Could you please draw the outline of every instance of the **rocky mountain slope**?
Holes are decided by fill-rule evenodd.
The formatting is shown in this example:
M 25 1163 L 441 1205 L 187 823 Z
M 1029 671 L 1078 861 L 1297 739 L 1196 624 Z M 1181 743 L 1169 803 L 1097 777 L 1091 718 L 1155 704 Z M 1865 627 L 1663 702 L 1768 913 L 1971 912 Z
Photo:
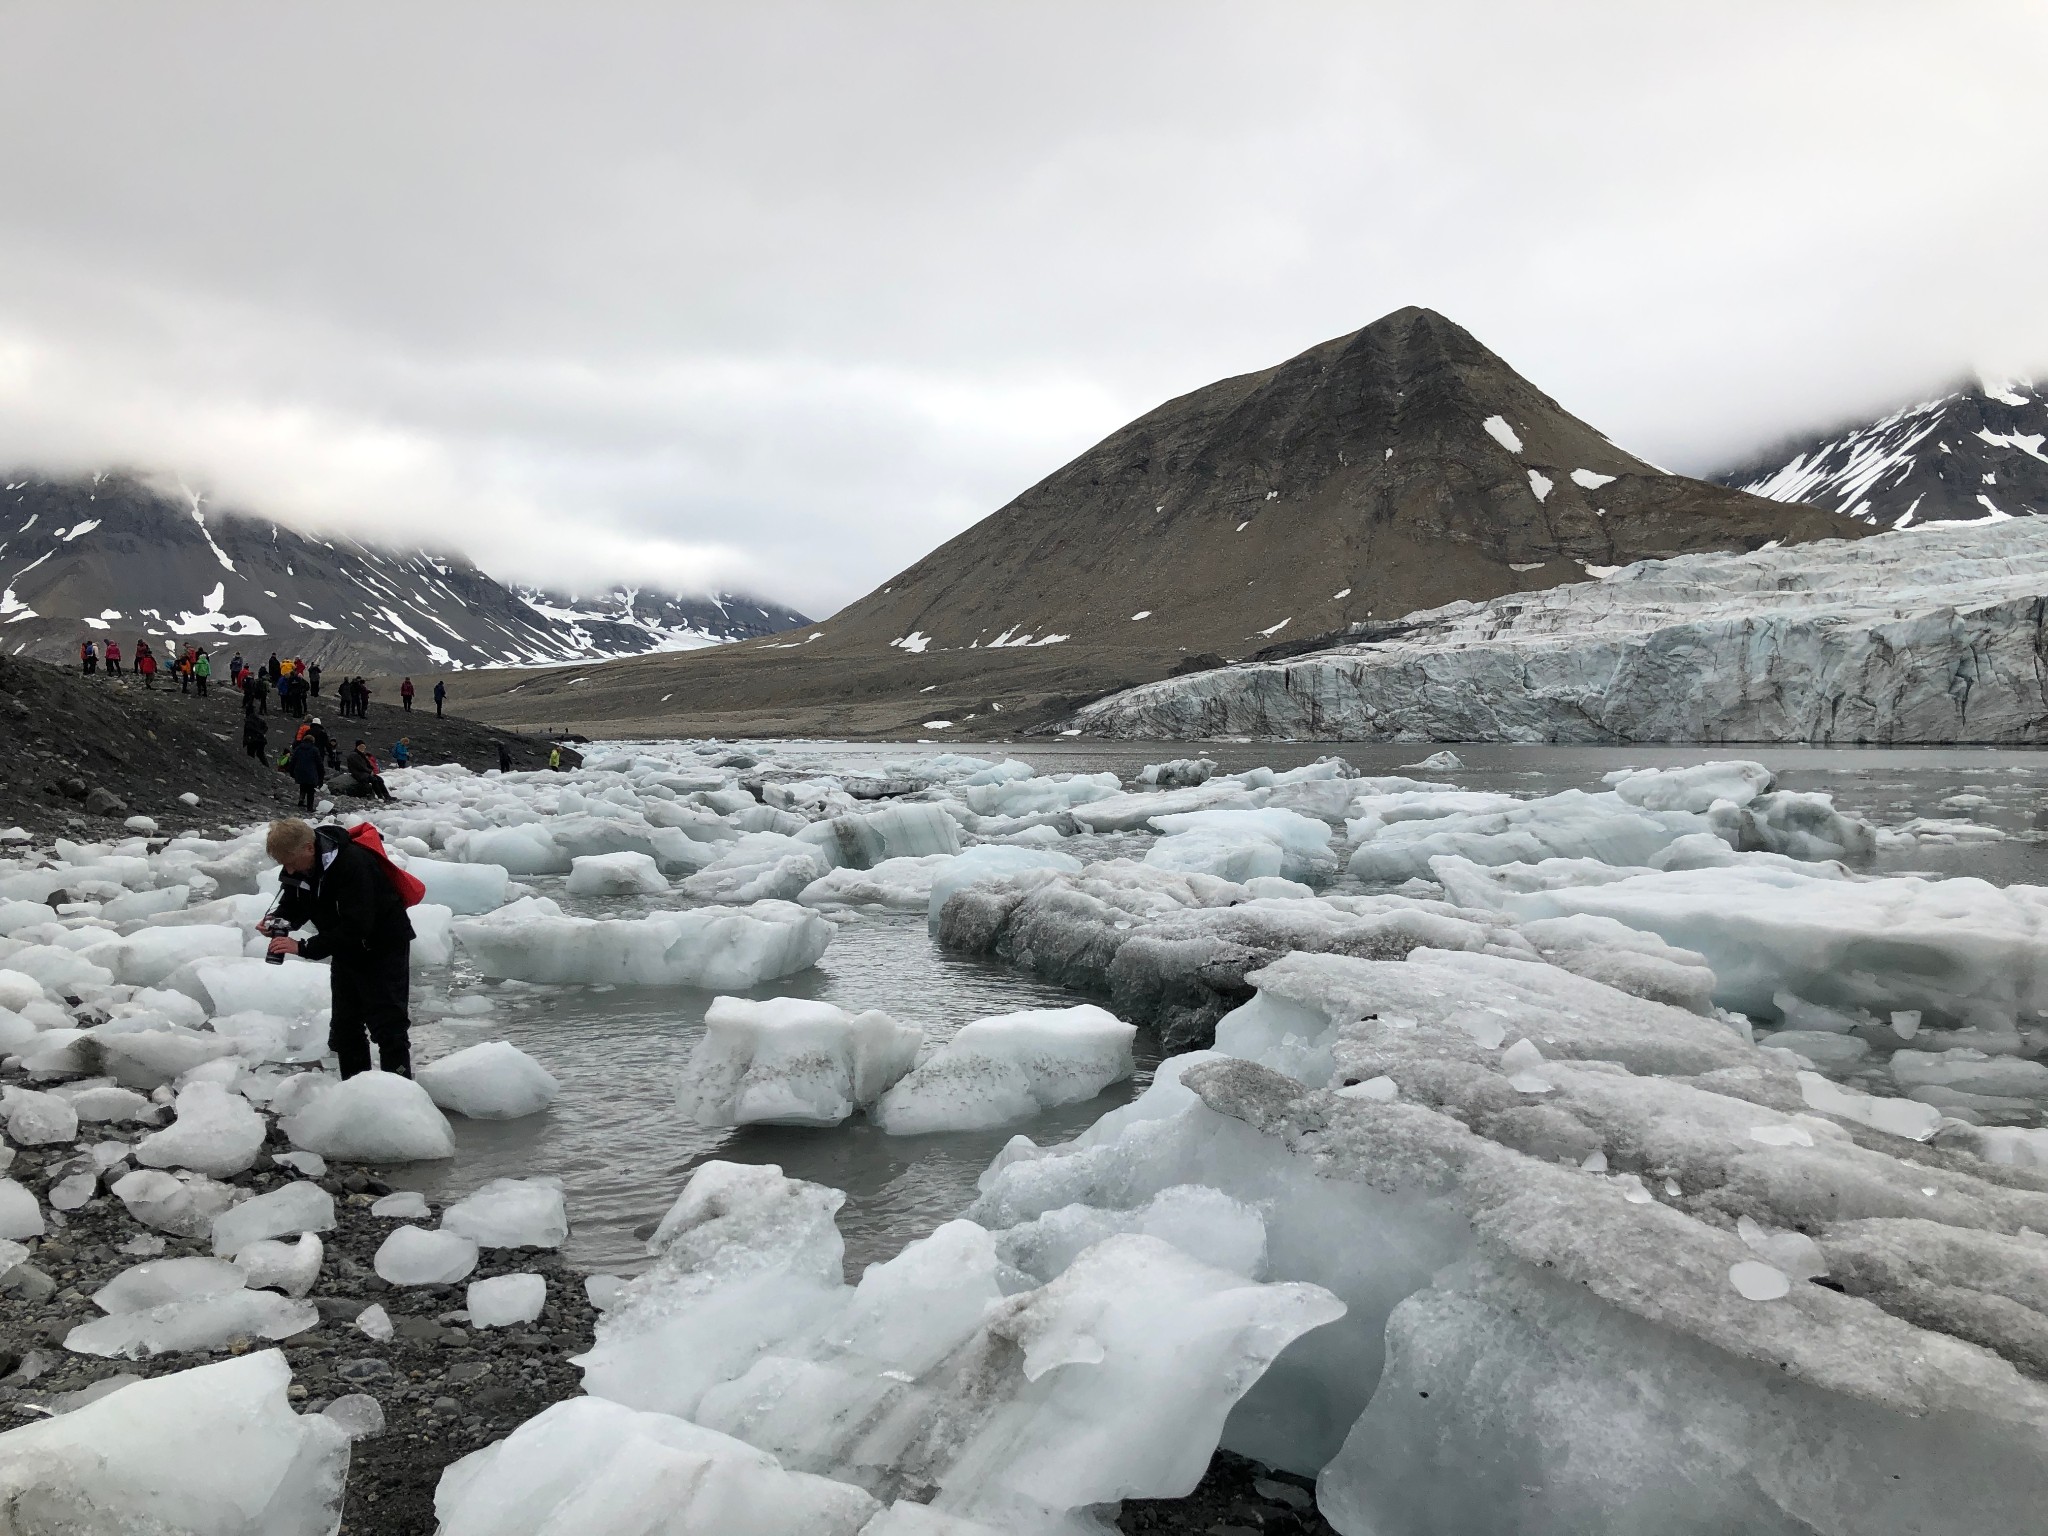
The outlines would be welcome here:
M 1692 741 L 1914 744 L 1952 742 L 2037 744 L 2048 740 L 2048 685 L 2044 685 L 2042 627 L 2048 608 L 2048 521 L 2027 518 L 1973 526 L 1941 525 L 1745 554 L 1709 553 L 1631 567 L 1601 580 L 1412 615 L 1401 633 L 1379 640 L 1153 683 L 1084 707 L 1068 729 L 1132 738 L 1246 736 L 1295 739 L 1559 742 Z
M 1884 528 L 1904 528 L 1937 521 L 1986 520 L 2048 512 L 2048 391 L 2035 384 L 1972 382 L 1872 421 L 1788 443 L 1713 478 L 1719 483 L 1772 499 L 1820 506 Z
M 54 480 L 16 474 L 0 482 L 0 647 L 9 653 L 69 660 L 83 635 L 117 639 L 128 652 L 138 634 L 319 658 L 332 670 L 417 670 L 541 664 L 684 649 L 772 633 L 806 622 L 802 615 L 776 604 L 725 594 L 700 599 L 624 588 L 590 598 L 507 587 L 461 557 L 386 550 L 348 538 L 318 538 L 248 514 L 215 511 L 193 497 L 180 501 L 124 474 Z
M 685 658 L 647 658 L 575 677 L 498 680 L 507 697 L 473 703 L 505 720 L 620 731 L 1005 734 L 1096 694 L 1291 639 L 1451 602 L 1547 588 L 1643 558 L 1865 534 L 1863 524 L 1667 473 L 1625 451 L 1564 410 L 1459 326 L 1428 309 L 1406 308 L 1271 368 L 1211 384 L 1150 411 L 829 620 L 787 637 Z

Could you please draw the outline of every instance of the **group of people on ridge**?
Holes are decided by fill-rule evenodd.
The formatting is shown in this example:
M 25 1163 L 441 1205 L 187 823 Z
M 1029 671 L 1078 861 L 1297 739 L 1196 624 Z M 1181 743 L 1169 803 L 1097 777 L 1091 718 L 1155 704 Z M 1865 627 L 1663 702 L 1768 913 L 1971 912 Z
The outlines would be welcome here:
M 110 638 L 103 645 L 88 636 L 80 642 L 79 654 L 82 673 L 87 676 L 95 676 L 104 660 L 105 673 L 110 679 L 131 675 L 141 679 L 145 687 L 152 690 L 162 665 L 146 636 L 137 639 L 129 672 L 124 673 L 122 652 L 119 642 Z M 179 682 L 181 692 L 205 695 L 212 672 L 210 656 L 204 649 L 189 643 L 181 651 L 172 645 L 169 666 Z

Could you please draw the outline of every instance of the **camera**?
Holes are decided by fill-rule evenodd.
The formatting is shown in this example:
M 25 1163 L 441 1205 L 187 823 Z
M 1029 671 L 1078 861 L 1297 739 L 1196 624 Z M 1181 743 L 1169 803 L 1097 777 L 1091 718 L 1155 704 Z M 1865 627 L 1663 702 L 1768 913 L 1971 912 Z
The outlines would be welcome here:
M 261 932 L 269 938 L 283 937 L 290 933 L 290 925 L 282 918 L 273 916 L 265 919 L 261 925 Z M 264 957 L 266 964 L 281 965 L 284 958 L 283 953 L 267 952 Z

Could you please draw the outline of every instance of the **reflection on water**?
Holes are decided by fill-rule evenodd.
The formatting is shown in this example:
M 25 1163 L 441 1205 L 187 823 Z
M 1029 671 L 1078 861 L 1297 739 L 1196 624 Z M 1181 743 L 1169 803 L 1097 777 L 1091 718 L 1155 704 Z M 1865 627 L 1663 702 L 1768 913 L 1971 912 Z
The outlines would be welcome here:
M 574 1225 L 568 1256 L 592 1269 L 633 1267 L 646 1257 L 635 1231 L 657 1221 L 696 1164 L 713 1157 L 780 1165 L 785 1172 L 847 1191 L 840 1222 L 853 1268 L 885 1257 L 957 1212 L 973 1197 L 977 1175 L 1016 1130 L 1042 1142 L 1065 1140 L 1138 1090 L 1149 1076 L 1008 1131 L 890 1138 L 858 1119 L 834 1130 L 758 1127 L 708 1132 L 674 1109 L 673 1080 L 697 1038 L 712 994 L 673 988 L 531 988 L 481 981 L 459 956 L 451 990 L 489 1000 L 489 1014 L 420 1023 L 414 1037 L 422 1060 L 482 1039 L 508 1039 L 541 1060 L 563 1082 L 562 1096 L 548 1114 L 512 1122 L 455 1121 L 459 1155 L 451 1163 L 396 1171 L 394 1182 L 451 1198 L 492 1177 L 550 1173 L 565 1181 Z M 1999 884 L 2048 882 L 2048 855 L 2039 839 L 2043 758 L 2033 751 L 1959 748 L 1865 750 L 1758 747 L 1534 747 L 1458 745 L 1464 769 L 1434 776 L 1470 788 L 1539 795 L 1570 787 L 1593 789 L 1611 771 L 1751 756 L 1772 766 L 1785 789 L 1830 791 L 1842 809 L 1888 827 L 1919 817 L 1964 819 L 2009 833 L 2003 843 L 1922 843 L 1882 855 L 1879 870 L 1979 877 Z M 1023 1008 L 1067 1005 L 1080 999 L 996 965 L 943 954 L 928 939 L 922 915 L 861 915 L 841 924 L 819 967 L 758 992 L 825 999 L 853 1011 L 876 1007 L 942 1038 L 970 1019 Z M 1399 773 L 1434 749 L 1416 744 L 1087 744 L 1063 742 L 968 748 L 981 756 L 1019 756 L 1044 772 L 1117 770 L 1126 774 L 1168 756 L 1208 755 L 1230 772 L 1264 764 L 1285 768 L 1337 751 L 1366 774 Z M 818 744 L 819 761 L 855 769 L 931 747 Z M 1146 837 L 1076 839 L 1069 849 L 1085 859 L 1135 852 Z M 629 916 L 633 903 L 576 901 L 546 879 L 531 882 L 569 908 L 594 915 Z M 1141 1069 L 1157 1062 L 1156 1045 L 1140 1037 Z

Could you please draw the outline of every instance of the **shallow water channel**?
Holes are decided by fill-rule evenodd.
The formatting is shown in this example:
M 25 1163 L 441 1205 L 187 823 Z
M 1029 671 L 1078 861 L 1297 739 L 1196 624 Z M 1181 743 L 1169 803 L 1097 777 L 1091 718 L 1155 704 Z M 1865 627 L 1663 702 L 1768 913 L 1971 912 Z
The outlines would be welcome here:
M 758 1127 L 706 1131 L 675 1109 L 674 1078 L 700 1035 L 712 994 L 683 988 L 532 987 L 483 981 L 459 952 L 445 996 L 439 978 L 420 995 L 414 1048 L 423 1061 L 482 1039 L 508 1039 L 541 1060 L 563 1083 L 550 1113 L 512 1122 L 455 1121 L 459 1155 L 449 1163 L 392 1170 L 392 1183 L 451 1198 L 493 1177 L 551 1174 L 565 1181 L 573 1227 L 568 1256 L 586 1269 L 629 1272 L 646 1262 L 641 1233 L 665 1211 L 693 1167 L 710 1157 L 778 1165 L 787 1173 L 846 1191 L 840 1222 L 853 1274 L 954 1215 L 974 1196 L 977 1175 L 1015 1132 L 1044 1143 L 1068 1138 L 1144 1087 L 1159 1051 L 1140 1035 L 1138 1077 L 1092 1100 L 1001 1131 L 891 1138 L 857 1117 L 835 1130 Z M 1163 757 L 1207 755 L 1232 772 L 1263 764 L 1282 769 L 1338 752 L 1365 774 L 1410 773 L 1471 788 L 1536 796 L 1574 787 L 1597 791 L 1603 774 L 1625 766 L 1665 766 L 1729 758 L 1757 758 L 1778 772 L 1781 788 L 1832 792 L 1840 808 L 1886 828 L 1920 817 L 1963 819 L 2008 833 L 2000 842 L 1927 842 L 1880 856 L 1878 871 L 1977 877 L 1999 884 L 2048 883 L 2046 756 L 2026 750 L 1643 747 L 1456 746 L 1465 768 L 1433 774 L 1407 768 L 1432 749 L 1411 744 L 1062 743 L 967 747 L 979 756 L 1016 756 L 1047 772 L 1115 770 L 1126 775 Z M 923 915 L 862 911 L 846 917 L 817 968 L 750 993 L 822 998 L 854 1011 L 877 1007 L 942 1039 L 965 1022 L 1000 1012 L 1089 1001 L 987 962 L 946 955 L 927 936 Z M 860 769 L 937 746 L 803 743 L 822 768 Z M 654 902 L 569 898 L 558 877 L 527 882 L 573 913 L 629 917 Z M 1085 861 L 1143 852 L 1149 835 L 1070 838 L 1064 849 Z

